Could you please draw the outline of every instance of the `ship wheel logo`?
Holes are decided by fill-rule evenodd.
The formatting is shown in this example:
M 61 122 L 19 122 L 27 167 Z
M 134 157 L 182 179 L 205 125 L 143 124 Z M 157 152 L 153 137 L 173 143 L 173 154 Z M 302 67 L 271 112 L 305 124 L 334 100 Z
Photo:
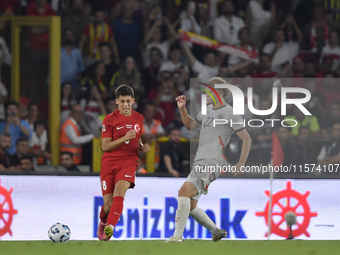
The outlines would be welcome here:
M 15 214 L 17 214 L 17 210 L 13 208 L 13 203 L 11 198 L 11 194 L 13 190 L 12 186 L 9 191 L 1 185 L 1 178 L 0 180 L 0 237 L 8 233 L 12 236 L 12 232 L 10 228 L 10 227 L 12 223 L 14 213 Z
M 308 191 L 304 194 L 302 194 L 297 191 L 292 189 L 292 185 L 290 181 L 287 181 L 285 190 L 282 190 L 272 195 L 272 210 L 271 229 L 271 233 L 275 234 L 282 237 L 287 237 L 290 233 L 289 229 L 285 223 L 285 214 L 290 211 L 295 213 L 297 218 L 296 225 L 293 226 L 292 236 L 297 237 L 303 234 L 307 237 L 311 237 L 307 230 L 310 223 L 311 217 L 317 217 L 317 212 L 311 212 L 310 206 L 307 201 L 307 197 L 309 196 L 310 192 Z M 269 199 L 265 207 L 264 211 L 260 212 L 256 212 L 255 216 L 263 216 L 265 220 L 266 225 L 268 225 L 268 221 Z M 270 192 L 266 189 L 265 193 L 269 198 Z M 265 235 L 267 238 L 267 233 Z

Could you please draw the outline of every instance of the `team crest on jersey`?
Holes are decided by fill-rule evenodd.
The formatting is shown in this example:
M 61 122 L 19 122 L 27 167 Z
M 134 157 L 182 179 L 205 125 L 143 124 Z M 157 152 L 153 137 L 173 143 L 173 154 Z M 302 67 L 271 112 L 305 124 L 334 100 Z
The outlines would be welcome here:
M 134 130 L 137 132 L 141 131 L 140 130 L 140 128 L 138 124 L 134 125 Z
M 106 128 L 105 125 L 102 125 L 102 132 L 106 132 Z

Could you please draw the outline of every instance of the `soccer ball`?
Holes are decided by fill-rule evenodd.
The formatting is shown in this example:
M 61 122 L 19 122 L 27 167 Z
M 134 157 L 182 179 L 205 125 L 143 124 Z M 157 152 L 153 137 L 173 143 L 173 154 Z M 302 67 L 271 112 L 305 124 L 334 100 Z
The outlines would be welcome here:
M 51 241 L 56 242 L 66 242 L 70 239 L 71 233 L 70 229 L 69 228 L 65 223 L 59 222 L 51 226 L 48 232 L 48 236 Z

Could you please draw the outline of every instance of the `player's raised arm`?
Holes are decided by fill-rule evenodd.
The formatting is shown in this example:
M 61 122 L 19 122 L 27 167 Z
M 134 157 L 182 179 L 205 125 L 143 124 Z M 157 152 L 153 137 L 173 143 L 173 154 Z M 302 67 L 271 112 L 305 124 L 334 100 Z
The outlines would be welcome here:
M 234 177 L 239 174 L 239 171 L 241 167 L 245 165 L 247 159 L 251 148 L 252 142 L 251 138 L 247 130 L 245 128 L 239 131 L 236 131 L 236 133 L 240 138 L 242 141 L 241 155 L 240 156 L 239 161 L 236 165 L 236 172 L 234 173 Z
M 190 117 L 185 107 L 186 103 L 186 100 L 184 95 L 180 95 L 182 96 L 178 96 L 175 100 L 177 101 L 177 105 L 180 111 L 181 116 L 183 123 L 187 129 L 188 131 L 194 130 L 200 126 L 200 123 L 199 123 L 194 119 Z
M 105 152 L 111 151 L 111 150 L 115 149 L 125 142 L 125 141 L 130 140 L 136 137 L 136 133 L 135 130 L 129 130 L 126 134 L 126 135 L 122 137 L 115 140 L 112 140 L 112 138 L 103 138 L 102 141 L 102 150 Z

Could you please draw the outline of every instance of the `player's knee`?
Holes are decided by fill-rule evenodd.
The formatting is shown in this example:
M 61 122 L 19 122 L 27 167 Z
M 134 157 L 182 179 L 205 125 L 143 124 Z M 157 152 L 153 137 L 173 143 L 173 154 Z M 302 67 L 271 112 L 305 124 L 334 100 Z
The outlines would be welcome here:
M 188 195 L 188 191 L 185 187 L 181 187 L 179 191 L 178 192 L 178 197 L 190 197 Z

